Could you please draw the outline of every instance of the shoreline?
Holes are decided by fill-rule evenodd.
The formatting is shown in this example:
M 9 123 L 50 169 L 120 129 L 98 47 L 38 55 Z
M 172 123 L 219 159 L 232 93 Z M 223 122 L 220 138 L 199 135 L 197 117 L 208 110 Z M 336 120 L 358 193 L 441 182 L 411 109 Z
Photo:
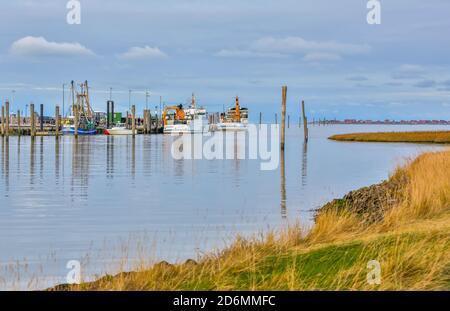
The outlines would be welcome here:
M 450 190 L 450 177 L 444 173 L 450 169 L 450 151 L 425 152 L 394 172 L 388 180 L 349 192 L 342 198 L 333 200 L 317 210 L 313 227 L 308 232 L 297 225 L 278 233 L 270 233 L 262 238 L 244 239 L 238 237 L 231 246 L 219 252 L 206 254 L 199 261 L 189 260 L 181 264 L 160 263 L 134 271 L 104 276 L 94 281 L 77 285 L 61 284 L 46 290 L 243 290 L 375 290 L 450 289 Z M 379 259 L 383 272 L 383 283 L 374 285 L 366 282 L 367 262 Z M 416 190 L 418 182 L 422 187 Z M 431 179 L 433 187 L 429 188 Z

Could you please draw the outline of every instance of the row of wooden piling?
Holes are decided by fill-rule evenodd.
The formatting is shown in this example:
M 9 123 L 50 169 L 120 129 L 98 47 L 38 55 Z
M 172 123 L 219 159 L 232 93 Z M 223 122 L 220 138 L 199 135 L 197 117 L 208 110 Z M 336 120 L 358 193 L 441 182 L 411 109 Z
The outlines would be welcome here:
M 306 120 L 306 114 L 304 119 L 301 110 L 301 114 L 298 119 L 296 123 L 291 122 L 291 115 L 287 114 L 286 117 L 287 128 L 290 128 L 292 124 L 293 125 L 298 125 L 299 128 L 303 125 L 305 124 L 305 119 L 307 124 L 314 125 L 326 125 L 333 124 L 333 120 L 321 119 L 314 119 L 311 121 L 307 119 Z M 278 115 L 276 112 L 274 115 L 274 123 L 272 124 L 279 124 L 278 119 Z M 263 116 L 261 112 L 259 114 L 259 120 L 258 124 L 262 125 L 262 118 Z M 300 109 L 302 109 L 302 102 L 300 102 Z
M 2 104 L 1 111 L 1 122 L 0 127 L 1 135 L 6 137 L 10 136 L 12 131 L 10 121 L 10 105 L 9 101 L 6 101 L 4 107 Z M 30 136 L 37 136 L 36 126 L 35 107 L 32 102 L 30 105 L 30 119 L 29 117 L 30 125 L 30 131 L 29 129 Z M 55 135 L 60 136 L 61 119 L 59 106 L 56 106 L 55 111 Z M 16 116 L 17 122 L 17 129 L 16 131 L 18 136 L 20 136 L 26 131 L 23 127 L 21 114 L 19 109 Z M 43 111 L 43 105 L 41 105 L 40 124 L 40 130 L 41 134 L 44 130 Z
M 158 117 L 152 117 L 150 109 L 144 109 L 143 112 L 143 133 L 145 134 L 158 133 L 161 123 Z
M 281 129 L 280 148 L 283 152 L 285 148 L 285 126 L 286 112 L 287 90 L 287 86 L 282 86 L 282 91 L 281 114 Z M 308 123 L 305 110 L 305 104 L 303 99 L 301 102 L 301 108 L 303 121 L 304 131 L 304 141 L 308 143 L 308 135 L 309 137 L 308 128 Z M 288 129 L 290 125 L 290 118 L 288 114 Z M 275 121 L 277 125 L 277 114 L 275 114 Z M 261 123 L 262 115 L 260 112 L 260 125 Z M 300 118 L 299 120 L 299 127 L 300 125 Z
M 1 116 L 0 130 L 2 136 L 8 136 L 11 134 L 9 106 L 8 100 L 1 108 L 2 113 Z M 150 110 L 146 109 L 144 111 L 144 133 L 148 134 L 154 132 L 158 132 L 158 128 L 160 125 L 157 118 L 152 118 Z M 131 120 L 128 120 L 128 112 L 127 115 L 127 125 L 132 131 L 133 136 L 137 134 L 136 110 L 135 104 L 131 108 Z M 36 121 L 34 104 L 30 104 L 30 128 L 29 133 L 32 137 L 37 135 L 36 127 Z M 60 135 L 61 123 L 60 106 L 55 106 L 55 130 L 54 132 L 56 136 Z M 80 112 L 77 106 L 73 106 L 74 122 L 74 134 L 77 138 L 80 119 Z M 17 112 L 17 134 L 19 135 L 23 134 L 20 111 Z M 40 131 L 42 135 L 44 129 L 43 122 L 43 105 L 41 105 L 40 127 Z M 109 113 L 108 118 L 109 120 Z
M 152 119 L 151 111 L 148 109 L 144 109 L 143 112 L 143 132 L 144 134 L 157 133 L 160 126 L 160 125 L 159 121 L 157 117 L 153 118 Z M 134 137 L 137 133 L 136 116 L 136 109 L 135 105 L 131 105 L 131 126 L 132 134 Z M 129 125 L 128 115 L 128 111 L 127 113 L 126 124 Z

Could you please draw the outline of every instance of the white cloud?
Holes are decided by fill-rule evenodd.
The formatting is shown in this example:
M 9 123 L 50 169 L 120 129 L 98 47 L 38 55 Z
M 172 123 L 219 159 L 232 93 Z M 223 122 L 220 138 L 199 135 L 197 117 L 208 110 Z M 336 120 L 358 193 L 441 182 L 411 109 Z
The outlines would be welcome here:
M 307 53 L 303 58 L 304 61 L 311 62 L 330 61 L 336 61 L 341 59 L 340 55 L 332 53 L 318 52 L 313 52 L 311 53 Z
M 71 43 L 65 42 L 54 42 L 48 41 L 43 37 L 37 37 L 27 36 L 16 41 L 12 44 L 10 48 L 10 52 L 12 55 L 25 56 L 83 56 L 90 56 L 95 55 L 92 51 L 88 49 L 79 43 L 75 42 Z
M 356 76 L 351 76 L 347 78 L 347 80 L 352 81 L 366 81 L 370 80 L 365 76 L 359 75 L 354 75 Z
M 279 53 L 265 53 L 248 50 L 230 49 L 223 49 L 216 53 L 215 56 L 223 57 L 227 57 L 248 58 L 260 57 L 275 58 L 282 58 L 287 56 Z
M 157 47 L 143 46 L 145 47 L 132 47 L 127 51 L 126 52 L 119 55 L 118 56 L 120 59 L 129 60 L 147 59 L 158 58 L 167 58 L 168 56 Z
M 410 64 L 404 64 L 400 66 L 393 72 L 392 77 L 394 79 L 400 79 L 398 80 L 405 79 L 413 79 L 422 78 L 426 71 L 422 66 Z
M 341 43 L 334 41 L 309 41 L 299 37 L 287 37 L 283 38 L 265 37 L 255 41 L 242 49 L 224 49 L 216 53 L 215 56 L 226 57 L 276 57 L 280 58 L 298 54 L 303 55 L 303 60 L 309 62 L 332 61 L 336 61 L 341 59 L 343 55 L 348 55 L 368 53 L 371 48 L 365 44 L 353 44 Z
M 321 52 L 345 54 L 355 54 L 366 53 L 370 51 L 370 46 L 366 45 L 341 43 L 334 41 L 309 41 L 299 37 L 290 37 L 282 38 L 266 37 L 258 40 L 251 45 L 252 49 L 259 51 L 286 53 L 290 54 L 292 53 Z
M 427 80 L 422 80 L 414 84 L 415 87 L 419 87 L 424 88 L 434 87 L 437 84 L 436 81 L 429 79 L 425 79 Z
M 421 72 L 421 73 L 425 71 L 425 70 L 422 66 L 418 65 L 410 64 L 402 64 L 398 69 L 403 72 Z

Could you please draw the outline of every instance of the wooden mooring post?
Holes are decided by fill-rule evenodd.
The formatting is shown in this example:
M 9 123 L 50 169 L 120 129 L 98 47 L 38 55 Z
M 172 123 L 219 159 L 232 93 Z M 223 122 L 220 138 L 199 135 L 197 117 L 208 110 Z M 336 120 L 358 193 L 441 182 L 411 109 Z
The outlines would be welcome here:
M 145 134 L 149 134 L 150 130 L 149 129 L 150 124 L 149 115 L 149 111 L 150 110 L 146 109 L 144 111 L 144 132 Z
M 42 104 L 40 104 L 40 131 L 43 132 L 44 130 L 44 105 Z
M 260 112 L 259 115 L 259 124 L 261 128 L 262 120 L 262 112 Z
M 275 113 L 275 124 L 278 124 L 277 115 L 277 113 Z
M 76 104 L 73 108 L 74 116 L 74 134 L 75 138 L 78 138 L 78 134 L 79 120 L 79 114 L 78 107 Z
M 290 127 L 290 115 L 288 115 L 288 120 L 287 123 L 289 129 Z
M 35 118 L 34 105 L 32 102 L 30 105 L 30 126 L 31 130 L 30 134 L 33 138 L 36 134 L 35 123 Z
M 60 109 L 58 105 L 55 108 L 55 134 L 57 138 L 59 136 L 60 126 Z
M 146 115 L 146 109 L 144 109 L 143 112 L 143 133 L 146 134 L 146 120 L 147 122 Z
M 1 135 L 4 136 L 5 132 L 5 108 L 2 104 L 1 109 Z
M 135 137 L 136 133 L 136 112 L 135 105 L 133 105 L 131 109 L 132 115 L 132 136 Z
M 149 132 L 151 135 L 153 128 L 153 118 L 151 112 L 151 110 L 149 110 L 148 115 L 149 123 L 148 127 L 149 125 Z
M 143 130 L 143 134 L 146 134 L 146 109 L 143 110 L 142 126 Z
M 305 109 L 305 104 L 303 99 L 301 105 L 303 120 L 304 134 L 304 138 L 305 142 L 308 142 L 308 127 L 306 114 Z
M 111 125 L 114 126 L 115 124 L 115 105 L 114 101 L 111 100 Z
M 111 114 L 110 113 L 110 102 L 108 99 L 107 104 L 107 110 L 106 117 L 107 115 L 106 122 L 106 128 L 109 129 L 110 127 Z
M 151 132 L 151 127 L 152 123 L 151 116 L 151 110 L 147 109 L 146 108 L 146 112 L 145 119 L 146 119 L 145 128 L 146 134 L 150 134 Z
M 285 126 L 286 108 L 286 104 L 287 90 L 287 86 L 283 86 L 282 89 L 282 98 L 281 117 L 281 142 L 280 146 L 281 150 L 284 150 L 285 148 Z
M 150 134 L 151 132 L 151 111 L 149 110 L 147 110 L 147 134 Z
M 21 136 L 21 119 L 20 110 L 18 110 L 17 113 L 17 132 L 18 136 Z
M 9 101 L 6 101 L 5 104 L 6 121 L 5 124 L 5 133 L 6 137 L 9 137 L 10 131 L 9 124 L 10 126 L 10 120 L 9 105 Z

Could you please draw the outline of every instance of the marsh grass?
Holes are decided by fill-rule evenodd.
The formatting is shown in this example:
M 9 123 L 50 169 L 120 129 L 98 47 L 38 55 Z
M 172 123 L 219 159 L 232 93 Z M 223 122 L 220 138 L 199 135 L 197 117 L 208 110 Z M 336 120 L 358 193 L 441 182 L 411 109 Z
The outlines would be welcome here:
M 165 262 L 150 266 L 141 265 L 132 272 L 123 272 L 113 276 L 106 276 L 94 282 L 57 288 L 67 290 L 427 290 L 450 289 L 450 151 L 425 153 L 396 169 L 388 182 L 398 180 L 399 176 L 404 178 L 405 184 L 398 189 L 401 200 L 393 206 L 383 211 L 383 218 L 376 222 L 367 222 L 362 215 L 349 212 L 340 208 L 330 209 L 318 214 L 315 224 L 312 228 L 303 228 L 299 225 L 294 225 L 281 232 L 274 232 L 248 239 L 239 237 L 228 247 L 221 251 L 205 255 L 197 262 L 191 261 L 181 264 L 172 265 Z M 378 260 L 381 266 L 381 285 L 372 285 L 367 282 L 367 263 L 372 260 Z
M 415 131 L 413 132 L 382 132 L 360 133 L 340 134 L 329 137 L 329 139 L 339 141 L 346 141 L 369 142 L 399 142 L 422 143 L 438 143 L 445 144 L 450 143 L 450 131 Z

